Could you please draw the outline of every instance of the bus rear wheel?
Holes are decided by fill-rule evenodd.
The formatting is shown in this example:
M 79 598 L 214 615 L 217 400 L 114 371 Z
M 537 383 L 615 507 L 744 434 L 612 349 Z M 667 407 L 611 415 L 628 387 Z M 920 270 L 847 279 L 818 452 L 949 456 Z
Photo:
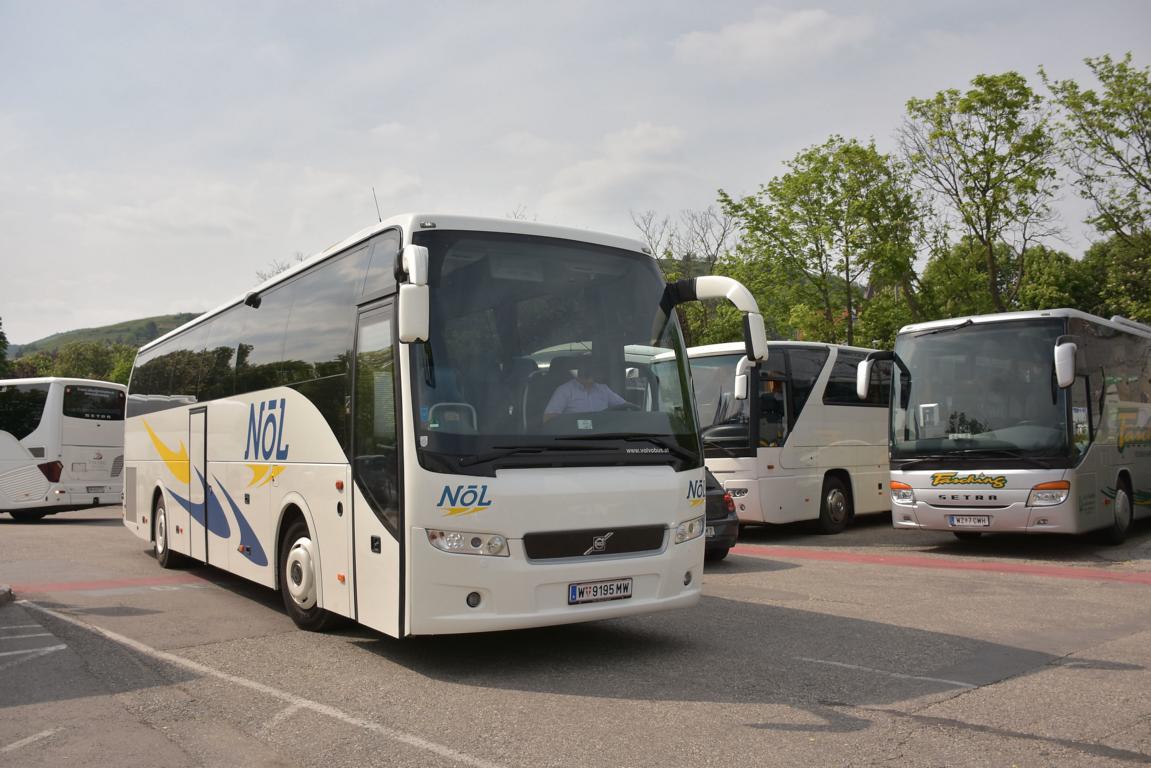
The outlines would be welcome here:
M 829 475 L 824 479 L 818 525 L 821 534 L 837 534 L 844 530 L 852 515 L 852 504 L 850 496 L 842 481 L 838 477 Z
M 1109 544 L 1114 545 L 1122 544 L 1127 538 L 1132 526 L 1133 518 L 1133 508 L 1131 502 L 1131 496 L 1125 480 L 1119 481 L 1113 505 L 1114 515 L 1113 521 L 1110 527 L 1104 529 L 1104 541 Z
M 31 522 L 39 520 L 45 517 L 49 513 L 45 512 L 24 510 L 20 510 L 16 511 L 10 511 L 9 513 L 16 522 Z
M 280 551 L 279 564 L 279 580 L 282 597 L 287 614 L 299 628 L 309 631 L 322 632 L 332 626 L 337 617 L 318 606 L 318 582 L 316 568 L 315 547 L 306 522 L 298 518 L 287 528 Z

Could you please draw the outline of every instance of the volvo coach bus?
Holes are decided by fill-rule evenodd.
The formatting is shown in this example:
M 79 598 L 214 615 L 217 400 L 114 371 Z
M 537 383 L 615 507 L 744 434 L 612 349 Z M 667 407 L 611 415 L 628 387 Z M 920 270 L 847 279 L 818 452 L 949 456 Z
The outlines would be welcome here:
M 119 384 L 83 379 L 57 378 L 0 379 L 0 510 L 21 521 L 37 520 L 49 514 L 95 506 L 120 503 L 122 483 L 125 387 Z
M 689 605 L 699 598 L 704 550 L 704 470 L 676 304 L 700 298 L 727 298 L 744 312 L 749 357 L 766 357 L 762 319 L 748 290 L 729 278 L 707 277 L 665 285 L 654 258 L 635 240 L 516 221 L 406 214 L 375 225 L 140 349 L 129 385 L 126 442 L 124 524 L 152 545 L 161 567 L 197 560 L 280 590 L 288 613 L 301 628 L 319 630 L 341 615 L 392 636 L 469 632 L 576 622 Z M 628 372 L 653 349 L 672 354 L 677 362 L 637 387 Z
M 751 367 L 743 344 L 733 343 L 695 347 L 688 350 L 707 465 L 733 497 L 741 524 L 773 524 L 814 520 L 822 533 L 840 533 L 855 514 L 887 512 L 887 390 L 890 379 L 889 367 L 880 364 L 873 370 L 876 386 L 863 401 L 856 394 L 856 372 L 859 363 L 873 350 L 821 343 L 771 341 L 767 362 Z
M 874 353 L 859 367 L 858 394 L 869 394 L 869 368 L 875 360 L 893 359 L 890 420 L 891 506 L 895 528 L 948 531 L 967 541 L 994 532 L 1079 534 L 1099 529 L 1114 544 L 1125 540 L 1134 519 L 1151 514 L 1151 328 L 1117 316 L 1106 320 L 1070 308 L 966 317 L 907 326 L 898 333 L 893 353 Z

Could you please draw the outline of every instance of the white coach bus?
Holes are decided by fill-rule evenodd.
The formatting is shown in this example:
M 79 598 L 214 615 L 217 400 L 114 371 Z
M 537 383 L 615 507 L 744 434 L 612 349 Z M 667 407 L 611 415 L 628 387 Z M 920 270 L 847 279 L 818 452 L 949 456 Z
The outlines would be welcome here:
M 93 380 L 64 378 L 0 379 L 0 512 L 8 512 L 15 520 L 32 521 L 54 513 L 120 502 L 122 487 L 125 387 L 119 384 Z
M 509 220 L 403 215 L 369 228 L 139 350 L 129 388 L 124 525 L 152 544 L 164 568 L 191 558 L 280 590 L 288 613 L 302 629 L 324 629 L 337 614 L 393 636 L 483 631 L 576 622 L 689 605 L 699 598 L 704 554 L 704 469 L 690 395 L 687 361 L 674 308 L 681 301 L 726 297 L 745 312 L 751 356 L 767 355 L 762 320 L 750 292 L 731 279 L 708 277 L 666 285 L 651 254 L 634 240 Z M 627 377 L 652 348 L 673 354 L 677 362 L 640 391 Z
M 890 435 L 892 515 L 895 528 L 951 531 L 961 539 L 974 539 L 987 532 L 1082 533 L 1100 529 L 1113 544 L 1125 540 L 1134 518 L 1151 515 L 1151 328 L 1116 316 L 1108 320 L 1069 308 L 957 318 L 907 326 L 898 333 L 893 353 L 874 353 L 859 368 L 858 394 L 868 394 L 869 366 L 876 360 L 893 359 Z
M 774 524 L 816 519 L 821 533 L 840 533 L 855 514 L 887 512 L 887 388 L 890 377 L 889 367 L 875 367 L 876 388 L 865 401 L 856 396 L 856 366 L 873 350 L 821 343 L 771 341 L 767 363 L 749 366 L 743 344 L 733 343 L 695 347 L 688 350 L 707 465 L 733 497 L 741 523 Z

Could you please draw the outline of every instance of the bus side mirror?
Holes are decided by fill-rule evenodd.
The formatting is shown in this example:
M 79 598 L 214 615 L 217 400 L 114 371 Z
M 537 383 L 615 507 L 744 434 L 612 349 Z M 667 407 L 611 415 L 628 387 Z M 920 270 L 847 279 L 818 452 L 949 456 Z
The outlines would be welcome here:
M 427 341 L 429 336 L 430 305 L 429 298 L 429 289 L 427 285 L 418 285 L 404 284 L 399 287 L 396 312 L 399 342 L 409 343 Z
M 754 365 L 747 356 L 743 356 L 737 364 L 733 388 L 734 398 L 738 401 L 747 400 L 749 396 L 749 371 Z
M 860 400 L 864 402 L 868 398 L 870 378 L 874 361 L 868 358 L 866 358 L 857 365 L 857 378 L 856 385 L 857 395 Z
M 729 277 L 717 275 L 709 275 L 681 280 L 668 288 L 674 304 L 695 300 L 718 299 L 726 299 L 744 314 L 743 320 L 745 343 L 748 357 L 757 362 L 766 362 L 768 357 L 768 346 L 764 323 L 754 296 L 743 284 Z
M 1076 361 L 1077 345 L 1072 342 L 1061 342 L 1054 347 L 1054 360 L 1057 384 L 1061 388 L 1066 389 L 1074 383 L 1076 372 Z
M 399 286 L 396 309 L 398 338 L 400 342 L 407 343 L 428 341 L 430 326 L 430 296 L 428 282 L 429 255 L 426 247 L 409 244 L 403 248 L 400 257 L 402 271 L 408 282 Z

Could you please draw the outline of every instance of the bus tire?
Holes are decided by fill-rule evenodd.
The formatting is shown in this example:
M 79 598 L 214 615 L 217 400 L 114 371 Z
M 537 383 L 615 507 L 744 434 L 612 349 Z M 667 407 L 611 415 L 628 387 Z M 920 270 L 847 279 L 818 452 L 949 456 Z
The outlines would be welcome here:
M 299 628 L 309 631 L 320 632 L 327 630 L 334 622 L 336 617 L 318 605 L 318 580 L 315 568 L 315 548 L 306 521 L 297 518 L 286 530 L 280 550 L 279 565 L 279 581 L 282 598 L 288 615 Z
M 850 495 L 843 483 L 837 476 L 829 475 L 824 478 L 818 523 L 818 529 L 821 534 L 836 534 L 842 532 L 852 516 L 852 505 Z
M 181 567 L 185 561 L 182 555 L 173 551 L 170 546 L 170 539 L 168 533 L 168 523 L 164 498 L 162 493 L 157 499 L 153 512 L 154 533 L 153 538 L 153 550 L 157 561 L 161 568 L 170 569 Z
M 1126 479 L 1119 479 L 1113 506 L 1114 512 L 1114 518 L 1110 527 L 1104 529 L 1103 534 L 1104 542 L 1111 545 L 1118 545 L 1123 543 L 1127 538 L 1133 524 L 1133 508 L 1131 502 L 1131 496 Z
M 705 550 L 705 561 L 710 562 L 719 562 L 726 558 L 731 548 L 724 548 L 720 549 Z
M 953 536 L 958 540 L 962 542 L 970 542 L 977 541 L 983 536 L 982 532 L 976 531 L 953 531 Z
M 9 511 L 9 513 L 15 521 L 24 523 L 37 521 L 43 518 L 49 514 L 48 512 L 25 510 Z

